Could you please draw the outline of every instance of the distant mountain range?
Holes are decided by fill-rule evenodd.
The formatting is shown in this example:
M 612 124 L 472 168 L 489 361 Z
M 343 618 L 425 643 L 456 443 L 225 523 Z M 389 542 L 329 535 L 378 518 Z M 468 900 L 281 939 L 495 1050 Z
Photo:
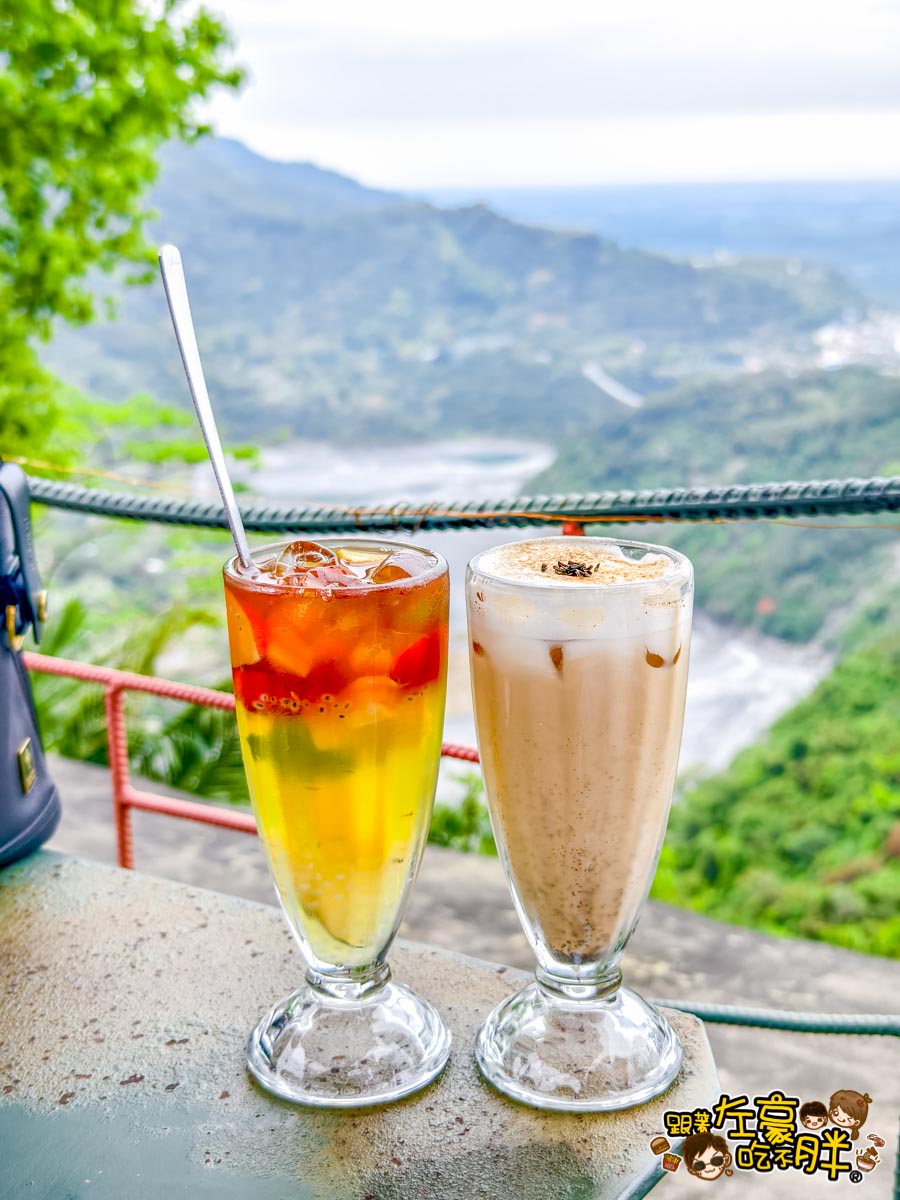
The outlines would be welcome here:
M 436 190 L 427 197 L 442 206 L 482 202 L 513 219 L 555 228 L 593 230 L 622 244 L 685 258 L 713 259 L 726 257 L 773 256 L 827 264 L 870 297 L 892 306 L 900 306 L 900 179 L 889 180 L 791 181 L 612 185 L 601 187 L 480 188 Z
M 638 392 L 656 391 L 699 373 L 738 373 L 748 362 L 804 364 L 814 352 L 810 334 L 824 323 L 865 308 L 863 296 L 828 268 L 769 260 L 702 267 L 619 246 L 594 234 L 562 232 L 516 223 L 481 205 L 447 208 L 372 189 L 309 164 L 268 161 L 235 141 L 213 139 L 166 149 L 152 203 L 159 213 L 152 236 L 181 246 L 210 386 L 230 433 L 265 440 L 284 434 L 343 439 L 398 438 L 512 430 L 553 440 L 576 433 L 599 409 L 617 405 L 595 381 L 607 376 Z M 80 329 L 60 329 L 46 360 L 63 378 L 111 399 L 142 391 L 183 404 L 185 391 L 161 285 L 114 290 L 120 301 L 118 320 Z

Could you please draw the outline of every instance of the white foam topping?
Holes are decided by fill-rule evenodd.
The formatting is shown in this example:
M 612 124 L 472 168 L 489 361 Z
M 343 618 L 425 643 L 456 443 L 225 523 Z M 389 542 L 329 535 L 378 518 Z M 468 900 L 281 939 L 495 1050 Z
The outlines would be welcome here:
M 598 539 L 567 537 L 542 539 L 502 545 L 480 554 L 476 568 L 485 574 L 512 581 L 574 587 L 611 586 L 660 579 L 676 570 L 679 564 L 666 555 L 651 549 L 638 557 L 629 557 L 617 543 Z
M 468 589 L 472 627 L 489 627 L 496 633 L 542 639 L 614 639 L 641 638 L 668 632 L 674 640 L 670 649 L 673 653 L 684 632 L 691 611 L 690 566 L 683 558 L 673 558 L 652 548 L 635 548 L 632 557 L 609 539 L 558 537 L 502 545 L 476 556 Z

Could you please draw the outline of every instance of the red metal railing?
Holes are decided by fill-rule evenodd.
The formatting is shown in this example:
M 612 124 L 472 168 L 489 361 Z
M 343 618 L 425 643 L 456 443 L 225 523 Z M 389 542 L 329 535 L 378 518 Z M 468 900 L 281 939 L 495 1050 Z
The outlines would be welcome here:
M 126 692 L 142 692 L 197 705 L 233 711 L 235 707 L 234 695 L 215 690 L 32 652 L 23 655 L 26 666 L 33 671 L 68 677 L 103 686 L 105 690 L 109 766 L 112 778 L 113 805 L 119 866 L 133 869 L 134 855 L 131 810 L 138 809 L 253 834 L 258 832 L 252 814 L 215 805 L 162 796 L 136 788 L 131 784 L 127 744 L 125 698 Z M 444 742 L 441 752 L 443 756 L 478 762 L 477 750 Z

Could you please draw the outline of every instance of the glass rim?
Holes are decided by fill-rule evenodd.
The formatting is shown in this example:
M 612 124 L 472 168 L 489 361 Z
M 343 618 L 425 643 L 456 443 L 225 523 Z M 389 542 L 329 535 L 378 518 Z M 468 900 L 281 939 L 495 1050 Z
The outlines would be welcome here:
M 327 537 L 303 539 L 295 537 L 282 539 L 251 548 L 251 557 L 255 562 L 258 555 L 283 549 L 293 541 L 309 540 L 328 548 L 335 546 L 356 545 L 390 546 L 429 556 L 435 560 L 433 566 L 422 574 L 380 584 L 361 581 L 357 587 L 335 590 L 333 596 L 348 596 L 423 586 L 449 572 L 447 560 L 439 552 L 415 544 L 374 537 L 344 537 L 337 535 Z M 239 555 L 233 554 L 226 561 L 223 567 L 223 575 L 249 590 L 282 594 L 300 594 L 314 589 L 292 586 L 246 575 L 240 565 Z
M 559 591 L 564 589 L 607 593 L 615 591 L 647 589 L 664 585 L 681 584 L 693 579 L 693 566 L 689 558 L 677 550 L 659 544 L 623 538 L 557 534 L 549 536 L 502 543 L 479 552 L 467 564 L 467 574 L 479 576 L 494 585 L 516 589 L 535 589 Z M 551 544 L 579 542 L 603 543 L 618 547 L 640 549 L 660 554 L 673 564 L 674 570 L 655 578 L 605 583 L 581 579 L 568 581 L 564 576 L 553 580 L 533 579 L 514 579 L 497 574 L 478 565 L 484 557 L 508 546 L 521 546 L 538 543 Z

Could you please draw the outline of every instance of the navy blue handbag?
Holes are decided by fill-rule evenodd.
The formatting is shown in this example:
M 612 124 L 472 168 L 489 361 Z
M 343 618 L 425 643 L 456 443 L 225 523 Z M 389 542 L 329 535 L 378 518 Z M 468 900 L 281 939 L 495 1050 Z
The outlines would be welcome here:
M 30 627 L 38 642 L 46 612 L 46 593 L 42 587 L 34 554 L 29 515 L 29 495 L 26 477 L 17 465 L 0 460 L 0 867 L 36 849 L 53 833 L 60 816 L 59 795 L 46 766 L 27 670 L 21 656 L 22 642 Z

